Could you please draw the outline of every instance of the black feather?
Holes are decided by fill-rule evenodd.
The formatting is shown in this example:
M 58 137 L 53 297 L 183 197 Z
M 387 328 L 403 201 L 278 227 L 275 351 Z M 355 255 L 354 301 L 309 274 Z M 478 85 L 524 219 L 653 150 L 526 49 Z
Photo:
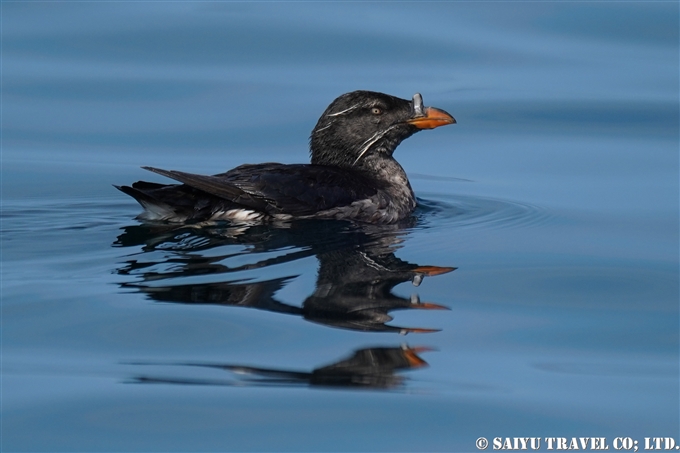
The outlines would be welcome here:
M 255 219 L 303 217 L 350 219 L 373 223 L 392 223 L 407 217 L 415 209 L 416 202 L 405 172 L 392 156 L 394 151 L 401 141 L 420 130 L 413 122 L 420 121 L 425 111 L 419 96 L 418 110 L 413 102 L 380 93 L 364 91 L 356 91 L 338 97 L 324 112 L 313 131 L 310 140 L 312 164 L 292 164 L 267 163 L 254 165 L 242 165 L 225 173 L 209 176 L 149 167 L 143 168 L 182 183 L 169 185 L 139 181 L 130 186 L 115 187 L 136 199 L 147 210 L 139 217 L 146 220 L 163 220 L 178 222 L 224 219 Z

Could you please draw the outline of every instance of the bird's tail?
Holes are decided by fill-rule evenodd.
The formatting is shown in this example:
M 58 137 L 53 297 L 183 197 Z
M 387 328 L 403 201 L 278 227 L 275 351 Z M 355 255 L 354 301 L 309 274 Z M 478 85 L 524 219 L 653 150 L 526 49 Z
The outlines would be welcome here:
M 159 200 L 149 193 L 148 190 L 164 187 L 160 184 L 141 182 L 134 183 L 134 187 L 113 185 L 115 188 L 132 197 L 144 208 L 144 212 L 138 216 L 138 219 L 152 221 L 178 221 L 178 213 L 169 205 Z M 145 188 L 139 187 L 140 183 L 150 186 Z

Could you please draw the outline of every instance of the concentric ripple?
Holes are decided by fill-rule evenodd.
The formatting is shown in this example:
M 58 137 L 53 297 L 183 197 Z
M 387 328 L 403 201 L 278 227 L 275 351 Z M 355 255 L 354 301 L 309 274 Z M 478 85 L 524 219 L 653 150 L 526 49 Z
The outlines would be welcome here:
M 530 204 L 506 200 L 466 195 L 426 194 L 423 198 L 418 197 L 418 207 L 415 214 L 418 219 L 417 228 L 439 228 L 444 227 L 465 228 L 470 227 L 495 229 L 502 228 L 535 227 L 548 223 L 553 216 L 544 209 Z

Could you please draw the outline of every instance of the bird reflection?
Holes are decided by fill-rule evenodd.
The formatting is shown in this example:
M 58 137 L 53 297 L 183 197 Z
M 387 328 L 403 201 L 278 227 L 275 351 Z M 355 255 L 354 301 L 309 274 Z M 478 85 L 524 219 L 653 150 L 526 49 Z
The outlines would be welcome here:
M 387 226 L 362 226 L 340 221 L 304 221 L 286 225 L 210 227 L 197 228 L 144 225 L 126 227 L 113 246 L 141 246 L 142 253 L 131 255 L 117 273 L 135 277 L 138 281 L 121 283 L 121 287 L 137 289 L 155 301 L 191 304 L 208 304 L 246 307 L 299 316 L 311 322 L 334 327 L 367 332 L 427 333 L 438 329 L 393 326 L 386 324 L 393 319 L 387 312 L 399 309 L 448 309 L 442 305 L 421 302 L 416 294 L 407 299 L 393 294 L 392 289 L 400 283 L 410 281 L 417 287 L 424 277 L 440 275 L 452 271 L 453 267 L 421 266 L 401 260 L 394 255 L 411 225 Z M 319 264 L 315 291 L 298 306 L 284 303 L 274 296 L 298 275 L 259 278 L 256 282 L 246 280 L 241 273 L 255 269 L 263 270 L 315 255 Z M 177 283 L 189 279 L 193 283 Z
M 234 379 L 178 378 L 157 377 L 145 375 L 135 377 L 131 382 L 140 383 L 237 386 L 302 386 L 347 387 L 381 389 L 393 389 L 403 386 L 406 378 L 398 372 L 424 367 L 428 364 L 417 354 L 431 350 L 425 347 L 409 347 L 404 345 L 400 347 L 375 347 L 356 350 L 351 356 L 328 365 L 316 368 L 310 372 L 306 371 L 272 368 L 262 368 L 233 364 L 187 363 L 173 365 L 218 369 L 233 373 Z M 158 365 L 150 363 L 136 363 L 136 365 Z

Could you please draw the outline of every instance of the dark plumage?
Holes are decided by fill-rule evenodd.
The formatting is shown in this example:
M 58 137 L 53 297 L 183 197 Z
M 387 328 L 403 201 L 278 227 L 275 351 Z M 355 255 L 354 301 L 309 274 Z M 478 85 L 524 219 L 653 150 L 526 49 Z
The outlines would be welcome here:
M 455 119 L 444 111 L 423 106 L 421 96 L 417 94 L 409 101 L 380 93 L 365 91 L 356 91 L 340 96 L 326 109 L 312 132 L 310 140 L 311 164 L 285 164 L 271 163 L 242 165 L 222 174 L 207 176 L 147 167 L 143 168 L 179 181 L 183 184 L 165 185 L 140 181 L 130 186 L 116 187 L 137 200 L 145 209 L 138 219 L 176 222 L 191 222 L 213 220 L 254 221 L 300 218 L 321 218 L 350 219 L 371 223 L 391 223 L 407 217 L 417 205 L 405 171 L 392 156 L 399 143 L 420 130 L 455 123 Z

